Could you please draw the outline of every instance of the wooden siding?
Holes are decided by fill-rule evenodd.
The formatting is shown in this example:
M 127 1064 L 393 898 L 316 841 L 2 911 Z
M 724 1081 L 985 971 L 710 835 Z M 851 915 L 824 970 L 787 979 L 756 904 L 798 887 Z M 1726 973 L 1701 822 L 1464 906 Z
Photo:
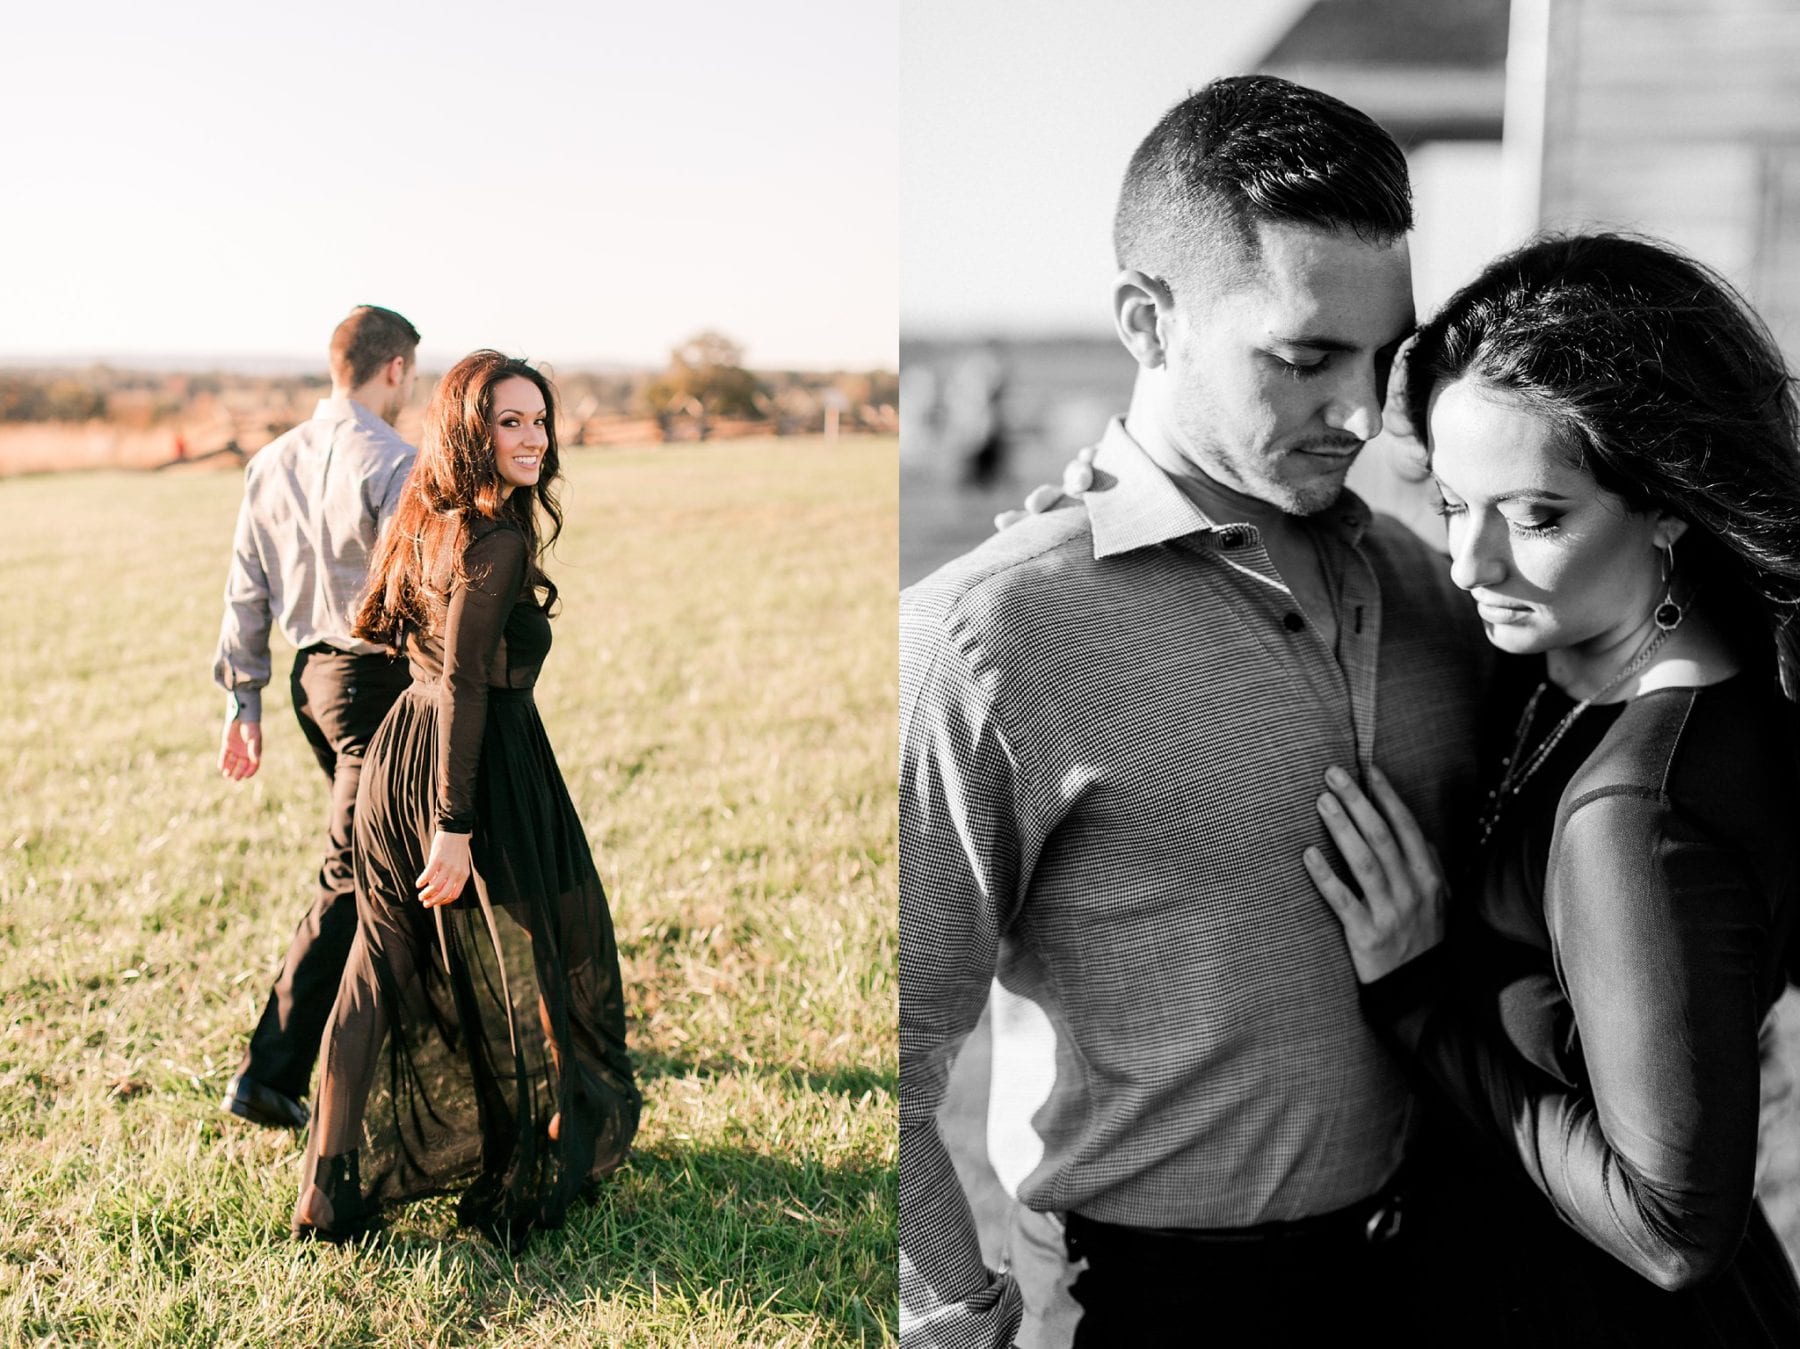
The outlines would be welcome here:
M 1606 226 L 1631 229 L 1668 239 L 1717 267 L 1743 288 L 1781 338 L 1791 361 L 1800 368 L 1800 7 L 1791 0 L 1552 0 L 1541 205 L 1542 223 L 1551 228 Z
M 1436 140 L 1493 140 L 1501 136 L 1505 73 L 1498 65 L 1491 69 L 1445 69 L 1377 63 L 1319 62 L 1264 65 L 1261 70 L 1334 95 L 1377 121 L 1404 146 Z
M 1767 152 L 1763 159 L 1764 181 L 1761 197 L 1763 206 L 1755 282 L 1761 313 L 1785 348 L 1795 369 L 1800 369 L 1800 146 L 1790 146 Z

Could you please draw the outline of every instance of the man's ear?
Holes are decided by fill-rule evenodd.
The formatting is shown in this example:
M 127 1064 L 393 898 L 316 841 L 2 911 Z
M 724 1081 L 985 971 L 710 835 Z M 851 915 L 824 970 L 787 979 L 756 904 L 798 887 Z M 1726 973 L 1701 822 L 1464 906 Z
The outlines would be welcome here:
M 1165 363 L 1164 322 L 1172 297 L 1165 283 L 1140 270 L 1128 269 L 1120 272 L 1114 283 L 1113 302 L 1116 333 L 1141 368 L 1159 368 Z
M 404 356 L 394 356 L 383 368 L 384 379 L 388 386 L 397 389 L 404 384 L 408 366 L 408 358 Z

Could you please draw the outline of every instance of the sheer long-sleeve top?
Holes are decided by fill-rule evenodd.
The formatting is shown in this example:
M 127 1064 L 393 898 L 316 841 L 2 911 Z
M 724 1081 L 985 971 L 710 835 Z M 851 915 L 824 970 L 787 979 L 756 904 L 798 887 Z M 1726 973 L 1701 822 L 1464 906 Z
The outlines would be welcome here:
M 473 523 L 461 555 L 461 576 L 446 557 L 432 578 L 440 593 L 449 592 L 445 613 L 436 633 L 409 633 L 405 645 L 415 681 L 435 685 L 438 710 L 437 827 L 447 832 L 470 833 L 475 827 L 476 774 L 487 724 L 487 706 L 491 690 L 528 690 L 534 687 L 552 643 L 549 616 L 527 591 L 528 545 L 524 534 L 509 521 L 480 519 Z
M 1445 947 L 1365 989 L 1365 1004 L 1475 1123 L 1513 1155 L 1564 1222 L 1660 1290 L 1687 1290 L 1743 1281 L 1740 1253 L 1752 1221 L 1760 1091 L 1759 1029 L 1785 982 L 1784 957 L 1800 902 L 1800 756 L 1795 716 L 1776 691 L 1744 673 L 1712 687 L 1656 690 L 1619 707 L 1590 709 L 1502 822 L 1481 872 L 1471 940 L 1460 944 L 1464 978 L 1448 980 L 1451 954 Z M 1800 1337 L 1795 1284 L 1777 1249 L 1756 1256 L 1756 1286 L 1728 1294 Z M 1537 743 L 1571 706 L 1550 688 L 1528 741 Z

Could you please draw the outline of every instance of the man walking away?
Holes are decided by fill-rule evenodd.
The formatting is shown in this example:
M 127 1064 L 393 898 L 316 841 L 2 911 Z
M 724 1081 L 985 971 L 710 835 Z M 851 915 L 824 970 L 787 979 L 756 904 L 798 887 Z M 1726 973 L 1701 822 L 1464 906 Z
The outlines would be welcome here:
M 365 586 L 367 558 L 396 503 L 416 453 L 391 426 L 412 395 L 419 333 L 402 315 L 379 307 L 359 306 L 335 330 L 330 348 L 331 397 L 320 400 L 311 419 L 272 442 L 249 464 L 225 593 L 227 603 L 213 676 L 229 695 L 218 764 L 223 775 L 238 782 L 254 776 L 263 757 L 261 693 L 270 676 L 269 632 L 275 624 L 297 651 L 289 683 L 297 721 L 331 786 L 326 845 L 313 906 L 299 925 L 239 1071 L 229 1082 L 222 1108 L 264 1126 L 300 1128 L 309 1117 L 302 1103 L 356 927 L 352 853 L 352 817 L 365 748 L 409 678 L 407 664 L 393 653 L 355 638 L 350 628 Z

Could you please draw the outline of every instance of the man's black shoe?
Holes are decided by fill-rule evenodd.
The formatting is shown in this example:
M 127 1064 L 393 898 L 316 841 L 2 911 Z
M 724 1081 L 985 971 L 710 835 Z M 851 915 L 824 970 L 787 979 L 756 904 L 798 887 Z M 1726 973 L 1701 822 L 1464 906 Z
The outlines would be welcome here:
M 309 1112 L 304 1104 L 258 1083 L 240 1073 L 229 1081 L 221 1109 L 257 1124 L 270 1128 L 302 1129 L 308 1124 Z

